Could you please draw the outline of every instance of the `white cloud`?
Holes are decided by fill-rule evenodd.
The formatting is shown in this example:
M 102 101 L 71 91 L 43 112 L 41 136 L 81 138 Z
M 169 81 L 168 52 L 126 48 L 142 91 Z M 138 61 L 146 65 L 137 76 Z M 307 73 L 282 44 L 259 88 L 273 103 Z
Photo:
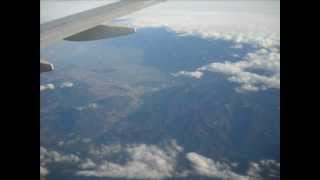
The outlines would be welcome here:
M 280 163 L 274 160 L 262 160 L 260 161 L 261 165 L 266 166 L 268 167 L 273 166 L 280 168 Z
M 77 110 L 81 111 L 90 109 L 91 110 L 95 109 L 99 107 L 97 103 L 89 103 L 88 105 L 84 106 L 76 107 Z
M 157 145 L 136 144 L 126 145 L 113 144 L 111 145 L 101 145 L 91 147 L 89 153 L 89 158 L 80 159 L 78 156 L 71 154 L 63 154 L 56 151 L 50 151 L 43 147 L 40 147 L 40 174 L 43 178 L 50 172 L 47 168 L 52 163 L 69 163 L 79 168 L 75 173 L 76 176 L 99 177 L 127 178 L 146 179 L 161 179 L 175 177 L 202 176 L 213 178 L 233 180 L 247 180 L 252 179 L 257 180 L 267 176 L 270 177 L 280 177 L 280 163 L 273 160 L 263 160 L 256 162 L 251 162 L 246 174 L 242 175 L 235 172 L 230 168 L 238 165 L 235 163 L 228 164 L 223 162 L 216 161 L 201 155 L 194 152 L 190 152 L 186 154 L 183 153 L 183 148 L 177 144 L 174 140 L 167 142 L 161 146 Z M 186 158 L 191 164 L 191 168 L 179 168 L 178 158 Z M 110 160 L 116 160 L 118 156 L 125 162 L 119 163 Z
M 85 161 L 81 163 L 79 167 L 82 169 L 91 169 L 96 167 L 96 163 L 95 163 L 90 159 L 86 159 Z
M 80 164 L 81 169 L 74 174 L 81 176 L 105 177 L 124 178 L 149 179 L 161 179 L 174 177 L 205 176 L 215 178 L 233 180 L 241 180 L 256 179 L 256 177 L 260 177 L 260 171 L 256 171 L 251 167 L 253 163 L 250 164 L 250 169 L 246 175 L 241 175 L 231 170 L 231 166 L 225 163 L 213 160 L 196 153 L 192 152 L 185 154 L 187 159 L 191 164 L 192 169 L 183 169 L 177 170 L 178 165 L 177 163 L 178 157 L 185 157 L 177 155 L 183 155 L 183 148 L 174 141 L 172 141 L 162 147 L 154 145 L 136 144 L 126 146 L 122 146 L 118 144 L 110 145 L 104 145 L 91 149 L 90 154 L 95 156 L 96 162 L 94 162 L 90 159 L 87 159 Z M 123 159 L 123 154 L 127 154 L 126 161 L 122 164 L 120 164 L 106 160 L 111 157 L 114 157 L 120 154 Z M 232 166 L 238 166 L 233 163 L 232 162 Z
M 232 171 L 230 166 L 228 164 L 213 160 L 196 153 L 192 152 L 191 153 L 187 153 L 186 157 L 191 163 L 194 170 L 193 172 L 191 171 L 192 174 L 196 174 L 209 177 L 222 179 L 233 180 L 262 180 L 267 177 L 280 178 L 280 163 L 274 160 L 261 160 L 257 162 L 251 162 L 247 171 L 245 175 L 241 175 Z M 231 163 L 232 166 L 238 166 L 237 164 Z
M 248 178 L 246 177 L 235 173 L 231 170 L 229 165 L 217 161 L 213 161 L 213 160 L 193 152 L 189 153 L 187 153 L 186 157 L 191 163 L 195 171 L 194 173 L 200 175 L 209 177 L 225 179 L 232 180 L 244 180 Z
M 51 163 L 78 163 L 82 160 L 76 155 L 72 154 L 65 155 L 60 153 L 56 151 L 52 151 L 45 149 L 47 148 L 41 147 L 40 148 L 40 164 L 43 166 L 45 166 Z
M 41 85 L 40 86 L 40 92 L 43 91 L 48 90 L 52 90 L 57 89 L 57 87 L 57 86 L 52 83 L 47 83 L 49 84 Z M 69 88 L 74 86 L 74 83 L 68 81 L 66 82 L 62 82 L 58 87 L 61 88 Z
M 138 144 L 140 145 L 130 145 L 123 150 L 129 155 L 127 162 L 124 164 L 119 164 L 108 161 L 104 161 L 98 165 L 94 170 L 82 170 L 75 173 L 80 176 L 110 177 L 125 178 L 151 179 L 160 179 L 174 176 L 175 173 L 176 159 L 177 154 L 183 149 L 174 142 L 172 142 L 168 145 L 164 149 L 154 145 Z
M 43 91 L 47 90 L 51 90 L 55 89 L 55 88 L 54 84 L 50 83 L 49 84 L 41 85 L 40 86 L 40 92 Z
M 103 159 L 106 156 L 118 153 L 123 149 L 122 145 L 118 144 L 115 144 L 107 145 L 102 144 L 98 146 L 91 146 L 89 150 L 89 154 L 93 155 L 97 158 Z
M 222 63 L 212 63 L 201 67 L 197 69 L 193 72 L 180 71 L 174 74 L 175 76 L 182 75 L 187 75 L 201 72 L 203 74 L 204 71 L 208 71 L 222 74 L 228 77 L 228 80 L 232 82 L 238 83 L 240 86 L 236 88 L 236 92 L 253 91 L 264 90 L 272 88 L 275 89 L 280 89 L 280 54 L 277 49 L 273 49 L 269 50 L 263 48 L 256 51 L 252 53 L 248 53 L 244 59 L 240 61 L 236 62 L 232 62 L 226 61 Z M 261 70 L 268 73 L 268 75 L 260 74 L 252 72 L 256 70 Z M 200 76 L 198 79 L 202 78 Z
M 74 84 L 71 82 L 63 82 L 60 86 L 60 88 L 71 87 L 73 87 Z
M 251 162 L 248 170 L 247 171 L 248 176 L 252 178 L 250 179 L 261 180 L 262 180 L 267 177 L 264 176 L 266 176 L 274 178 L 279 178 L 280 180 L 280 163 L 274 160 L 261 160 L 258 162 Z
M 49 174 L 48 165 L 56 163 L 68 163 L 76 165 L 81 162 L 81 160 L 77 155 L 71 154 L 65 155 L 60 153 L 56 151 L 50 151 L 43 147 L 40 147 L 40 177 L 42 177 L 43 178 Z
M 48 169 L 44 167 L 40 166 L 40 176 L 47 176 L 49 173 Z
M 190 72 L 186 71 L 180 71 L 176 73 L 171 74 L 176 77 L 180 76 L 184 76 L 193 78 L 197 79 L 201 79 L 202 75 L 203 77 L 203 72 L 199 71 Z

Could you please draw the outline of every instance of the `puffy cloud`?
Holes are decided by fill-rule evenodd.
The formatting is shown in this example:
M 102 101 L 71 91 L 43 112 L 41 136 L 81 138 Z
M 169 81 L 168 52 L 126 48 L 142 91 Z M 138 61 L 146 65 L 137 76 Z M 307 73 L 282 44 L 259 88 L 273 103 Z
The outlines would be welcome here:
M 77 110 L 81 111 L 91 109 L 89 110 L 95 109 L 99 107 L 97 103 L 90 103 L 86 106 L 84 106 L 76 107 Z
M 175 173 L 176 159 L 177 154 L 182 151 L 182 148 L 173 141 L 163 147 L 161 147 L 155 145 L 137 144 L 122 146 L 117 144 L 113 145 L 103 145 L 93 149 L 88 153 L 95 156 L 93 156 L 96 161 L 88 158 L 82 160 L 77 156 L 73 154 L 63 154 L 56 151 L 50 151 L 43 147 L 40 147 L 40 175 L 43 176 L 47 175 L 49 171 L 46 167 L 53 163 L 70 163 L 75 165 L 80 168 L 75 174 L 79 176 L 111 177 L 124 178 L 131 178 L 148 179 L 152 178 L 159 179 L 168 177 L 172 177 Z M 108 155 L 118 155 L 122 156 L 125 154 L 129 155 L 128 156 L 125 164 L 119 164 L 106 160 Z
M 190 72 L 186 71 L 180 71 L 176 73 L 171 74 L 176 77 L 180 76 L 184 76 L 193 78 L 197 79 L 201 79 L 202 75 L 203 77 L 203 72 L 199 71 Z
M 216 178 L 232 180 L 244 180 L 248 178 L 246 177 L 233 172 L 230 168 L 229 165 L 210 159 L 198 154 L 193 152 L 189 153 L 187 153 L 186 157 L 191 163 L 195 171 L 194 173 L 197 174 L 204 176 Z
M 280 180 L 280 163 L 274 160 L 261 160 L 258 162 L 251 162 L 249 168 L 247 172 L 248 176 L 252 179 L 259 180 L 265 179 L 266 177 L 275 178 L 279 178 Z
M 43 176 L 44 177 L 48 175 L 49 173 L 48 169 L 44 167 L 40 166 L 40 176 Z
M 261 160 L 257 162 L 251 162 L 247 171 L 246 175 L 241 175 L 236 173 L 232 171 L 230 166 L 228 164 L 213 160 L 196 153 L 192 152 L 191 153 L 187 153 L 186 157 L 191 163 L 194 170 L 191 174 L 196 174 L 209 177 L 222 179 L 235 180 L 262 180 L 268 177 L 276 178 L 280 178 L 280 163 L 274 160 Z M 230 164 L 237 167 L 237 164 L 233 165 L 235 163 Z
M 71 154 L 65 155 L 60 153 L 56 151 L 50 151 L 43 147 L 40 147 L 40 177 L 41 179 L 45 179 L 45 178 L 49 173 L 47 166 L 54 163 L 69 163 L 77 165 L 77 164 L 81 162 L 81 160 L 77 155 Z
M 253 91 L 264 90 L 272 88 L 275 89 L 280 89 L 280 54 L 277 49 L 273 49 L 269 50 L 263 48 L 256 51 L 252 53 L 248 53 L 244 59 L 240 61 L 236 62 L 232 62 L 226 61 L 222 63 L 218 62 L 212 63 L 201 67 L 192 72 L 181 71 L 174 74 L 175 76 L 180 75 L 187 75 L 197 73 L 203 74 L 204 71 L 208 71 L 222 74 L 227 76 L 229 81 L 234 82 L 239 84 L 240 86 L 236 88 L 236 92 Z M 254 71 L 261 71 L 264 73 L 258 73 Z M 200 76 L 198 79 L 202 78 Z
M 51 163 L 70 163 L 79 168 L 74 174 L 78 176 L 95 177 L 129 178 L 144 179 L 162 179 L 174 177 L 203 176 L 213 178 L 233 180 L 247 180 L 252 179 L 257 180 L 262 179 L 265 177 L 280 177 L 280 163 L 273 160 L 263 160 L 256 162 L 251 162 L 246 174 L 242 175 L 235 172 L 230 168 L 238 165 L 235 163 L 228 164 L 223 162 L 216 161 L 196 153 L 195 152 L 183 153 L 183 148 L 173 140 L 160 145 L 133 144 L 129 145 L 112 144 L 110 145 L 93 145 L 90 149 L 88 154 L 90 158 L 86 158 L 80 159 L 78 156 L 71 154 L 66 155 L 55 151 L 50 151 L 43 147 L 40 147 L 40 173 L 41 177 L 45 177 L 49 172 L 47 168 Z M 191 164 L 191 169 L 188 167 L 181 168 L 178 163 L 179 158 L 186 158 Z M 118 157 L 125 161 L 121 163 L 116 163 L 115 161 Z
M 63 82 L 60 86 L 60 88 L 71 87 L 73 87 L 74 84 L 71 82 Z
M 176 159 L 177 154 L 183 149 L 174 142 L 172 142 L 164 148 L 153 145 L 140 144 L 136 145 L 130 145 L 123 150 L 129 155 L 127 162 L 124 164 L 118 164 L 108 161 L 104 161 L 98 165 L 92 170 L 82 170 L 75 173 L 80 176 L 110 177 L 123 178 L 153 179 L 160 179 L 174 176 L 175 173 Z
M 102 144 L 98 146 L 92 146 L 89 150 L 89 154 L 93 155 L 97 158 L 103 159 L 106 156 L 118 153 L 123 149 L 122 145 L 118 144 L 115 144 L 107 145 Z
M 50 83 L 49 84 L 41 85 L 40 86 L 40 92 L 43 91 L 47 90 L 51 90 L 55 89 L 55 88 L 54 84 Z
M 74 86 L 74 83 L 70 82 L 66 81 L 68 82 L 63 82 L 58 86 L 54 85 L 53 83 L 49 83 L 44 85 L 40 85 L 40 92 L 42 91 L 49 90 L 53 90 L 58 88 L 56 87 L 63 88 L 69 88 Z
M 47 148 L 41 147 L 40 148 L 40 164 L 43 166 L 47 165 L 51 163 L 79 163 L 81 160 L 78 156 L 73 154 L 65 155 L 60 153 L 56 151 L 52 151 L 45 149 Z
M 90 159 L 87 158 L 84 162 L 81 163 L 79 167 L 82 169 L 91 169 L 96 167 L 96 163 L 95 163 Z

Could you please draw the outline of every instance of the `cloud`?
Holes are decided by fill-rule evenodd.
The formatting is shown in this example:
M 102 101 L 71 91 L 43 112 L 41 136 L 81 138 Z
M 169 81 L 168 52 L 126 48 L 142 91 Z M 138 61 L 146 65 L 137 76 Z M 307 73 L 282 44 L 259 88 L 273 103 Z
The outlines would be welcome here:
M 164 148 L 161 148 L 155 145 L 137 144 L 139 145 L 131 145 L 125 148 L 124 150 L 128 155 L 127 161 L 123 164 L 119 164 L 108 161 L 104 161 L 98 165 L 92 170 L 81 170 L 76 173 L 77 175 L 82 176 L 108 177 L 125 178 L 151 179 L 160 179 L 174 176 L 175 173 L 176 159 L 177 154 L 183 149 L 174 142 L 172 142 Z
M 63 146 L 65 142 L 63 141 L 59 141 L 58 144 L 58 146 Z
M 90 154 L 96 157 L 97 158 L 102 159 L 109 155 L 117 154 L 118 153 L 123 150 L 124 146 L 123 148 L 121 144 L 116 144 L 106 145 L 102 144 L 98 146 L 91 146 L 89 150 L 89 154 Z
M 90 103 L 86 106 L 84 106 L 76 107 L 77 110 L 81 111 L 90 109 L 91 110 L 95 109 L 99 107 L 97 103 Z
M 229 81 L 239 84 L 240 86 L 236 88 L 236 92 L 253 91 L 264 90 L 272 88 L 273 89 L 280 89 L 280 52 L 276 49 L 266 50 L 268 49 L 260 49 L 255 52 L 247 54 L 243 60 L 235 62 L 226 61 L 222 63 L 218 62 L 212 63 L 201 67 L 192 72 L 180 71 L 174 74 L 174 76 L 179 76 L 183 75 L 186 76 L 190 76 L 190 74 L 202 74 L 206 71 L 217 73 L 227 76 Z M 258 73 L 254 71 L 261 71 L 266 74 Z M 201 76 L 198 78 L 196 79 L 201 79 Z
M 258 162 L 251 162 L 247 171 L 248 176 L 252 178 L 251 179 L 261 180 L 267 178 L 265 177 L 272 178 L 276 178 L 280 179 L 280 163 L 274 160 L 261 160 Z
M 243 45 L 241 44 L 236 44 L 234 45 L 230 48 L 239 49 L 243 48 Z
M 92 140 L 89 138 L 83 138 L 82 141 L 84 143 L 90 143 Z
M 189 77 L 197 79 L 201 79 L 202 75 L 203 77 L 203 72 L 199 71 L 190 72 L 186 71 L 180 71 L 176 73 L 171 74 L 175 77 L 182 76 L 184 76 Z
M 40 166 L 40 176 L 43 176 L 44 177 L 48 175 L 49 173 L 48 169 L 44 167 Z
M 44 179 L 49 173 L 48 167 L 50 164 L 59 163 L 67 163 L 75 165 L 79 164 L 81 161 L 81 160 L 77 155 L 71 154 L 67 154 L 69 155 L 62 154 L 56 151 L 50 151 L 43 147 L 40 147 L 40 178 Z
M 75 164 L 80 162 L 81 160 L 77 155 L 71 154 L 65 155 L 60 153 L 56 151 L 52 151 L 45 149 L 47 148 L 41 147 L 40 148 L 40 163 L 43 167 L 51 163 L 75 163 Z
M 50 90 L 54 90 L 55 88 L 54 84 L 50 83 L 49 84 L 41 85 L 40 86 L 40 93 L 41 91 Z
M 130 178 L 143 179 L 162 179 L 175 177 L 204 176 L 214 178 L 233 180 L 243 180 L 252 179 L 252 177 L 258 177 L 260 172 L 255 172 L 251 170 L 252 174 L 241 175 L 232 171 L 230 166 L 228 164 L 216 161 L 196 153 L 192 152 L 185 154 L 183 152 L 183 148 L 174 141 L 171 141 L 163 146 L 140 144 L 136 144 L 124 146 L 118 144 L 110 145 L 102 145 L 92 148 L 89 153 L 95 157 L 96 163 L 89 159 L 87 159 L 80 164 L 81 170 L 77 171 L 75 174 L 79 176 L 96 177 Z M 184 167 L 178 171 L 178 158 L 186 158 L 191 164 L 191 169 Z M 119 155 L 124 158 L 124 153 L 128 155 L 123 163 L 119 164 L 105 159 L 117 157 Z
M 248 178 L 245 176 L 240 175 L 231 171 L 230 166 L 226 164 L 217 161 L 213 161 L 213 160 L 193 152 L 191 152 L 186 154 L 187 159 L 191 162 L 192 166 L 194 169 L 194 173 L 199 175 L 216 178 L 232 180 L 244 180 Z
M 257 162 L 250 162 L 247 172 L 243 175 L 234 172 L 231 168 L 238 165 L 235 163 L 226 163 L 217 161 L 206 157 L 195 152 L 190 152 L 185 154 L 183 148 L 177 144 L 175 140 L 171 140 L 161 145 L 133 144 L 125 145 L 116 144 L 106 145 L 95 145 L 91 146 L 88 153 L 88 157 L 84 157 L 81 159 L 77 156 L 73 154 L 65 154 L 54 151 L 50 151 L 43 147 L 40 147 L 40 176 L 45 177 L 49 172 L 47 167 L 54 163 L 68 163 L 79 169 L 74 172 L 75 176 L 94 177 L 126 178 L 141 179 L 162 179 L 175 177 L 204 176 L 212 178 L 235 180 L 246 180 L 253 179 L 258 180 L 267 177 L 280 177 L 280 163 L 274 160 L 261 160 Z M 184 159 L 190 162 L 191 167 L 181 166 L 180 162 L 180 158 Z M 117 163 L 120 157 L 122 163 Z
M 71 82 L 63 82 L 60 86 L 60 88 L 71 87 L 73 87 L 74 84 Z
M 47 90 L 53 90 L 58 88 L 56 87 L 63 88 L 69 88 L 74 86 L 74 83 L 68 81 L 66 82 L 62 82 L 59 86 L 52 84 L 54 83 L 49 83 L 44 85 L 40 85 L 40 92 Z
M 198 2 L 186 1 L 170 1 L 143 10 L 123 18 L 127 20 L 129 23 L 137 28 L 160 27 L 165 27 L 183 36 L 190 35 L 195 35 L 205 38 L 222 39 L 235 42 L 236 43 L 247 43 L 256 44 L 262 47 L 269 48 L 280 44 L 280 4 L 278 1 L 268 2 L 250 2 L 242 1 L 238 2 L 234 1 L 202 1 Z
M 87 158 L 84 162 L 81 163 L 79 167 L 82 169 L 91 169 L 96 167 L 96 163 L 95 163 L 90 159 Z

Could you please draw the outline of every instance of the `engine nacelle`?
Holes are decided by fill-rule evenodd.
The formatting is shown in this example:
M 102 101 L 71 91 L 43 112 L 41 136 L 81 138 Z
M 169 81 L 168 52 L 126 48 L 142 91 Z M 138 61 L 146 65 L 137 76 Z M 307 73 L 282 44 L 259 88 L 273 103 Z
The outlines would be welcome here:
M 46 61 L 40 59 L 40 73 L 44 72 L 48 72 L 53 70 L 54 68 L 53 64 L 50 63 Z

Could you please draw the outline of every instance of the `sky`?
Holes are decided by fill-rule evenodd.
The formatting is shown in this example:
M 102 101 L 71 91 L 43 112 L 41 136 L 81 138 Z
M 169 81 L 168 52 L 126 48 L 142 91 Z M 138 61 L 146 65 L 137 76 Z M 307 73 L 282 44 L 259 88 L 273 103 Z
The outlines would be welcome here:
M 83 11 L 98 7 L 104 5 L 112 3 L 118 1 L 116 0 L 90 0 L 92 1 L 84 0 L 41 0 L 40 3 L 40 24 L 64 17 L 65 16 L 69 15 Z

